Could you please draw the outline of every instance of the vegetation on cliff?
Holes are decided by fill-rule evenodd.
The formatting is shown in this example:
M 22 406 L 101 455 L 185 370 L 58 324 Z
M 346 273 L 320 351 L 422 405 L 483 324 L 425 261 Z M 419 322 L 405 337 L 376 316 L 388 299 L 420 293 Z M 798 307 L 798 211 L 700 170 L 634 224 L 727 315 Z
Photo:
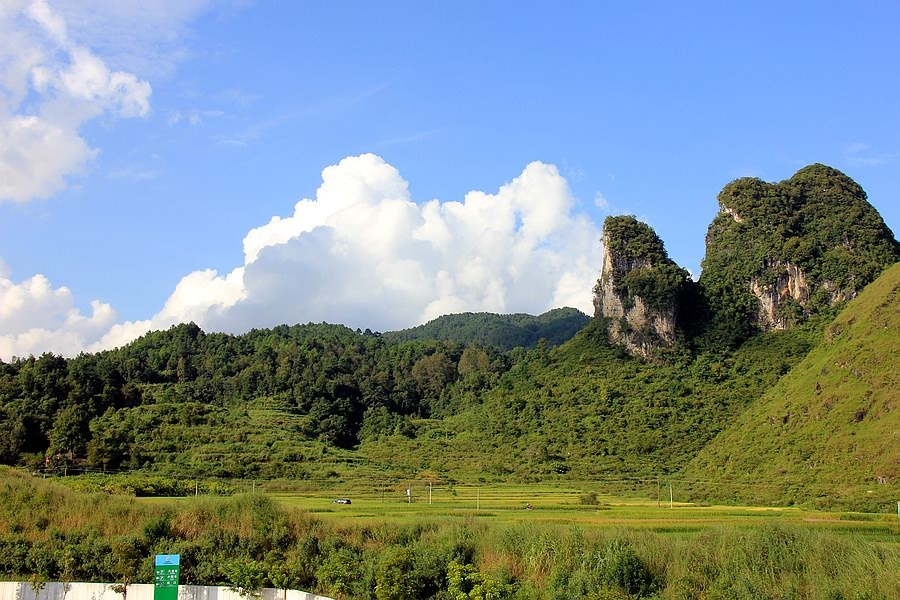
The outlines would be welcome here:
M 635 298 L 641 298 L 652 310 L 663 310 L 673 307 L 689 281 L 689 272 L 679 267 L 669 258 L 662 241 L 651 227 L 631 216 L 612 216 L 605 219 L 603 231 L 603 240 L 608 261 L 613 264 L 606 265 L 595 290 L 596 295 L 606 282 L 606 277 L 626 306 L 633 304 Z
M 706 251 L 700 283 L 710 308 L 707 343 L 734 346 L 765 326 L 759 319 L 760 299 L 750 289 L 755 283 L 760 293 L 770 295 L 776 308 L 775 319 L 789 323 L 796 323 L 838 302 L 852 298 L 887 267 L 900 259 L 900 246 L 859 185 L 841 172 L 820 163 L 801 168 L 791 179 L 772 184 L 753 178 L 744 178 L 728 183 L 718 196 L 721 211 L 710 225 L 706 239 Z M 787 294 L 781 287 L 791 287 L 794 294 Z M 797 270 L 788 275 L 791 266 Z

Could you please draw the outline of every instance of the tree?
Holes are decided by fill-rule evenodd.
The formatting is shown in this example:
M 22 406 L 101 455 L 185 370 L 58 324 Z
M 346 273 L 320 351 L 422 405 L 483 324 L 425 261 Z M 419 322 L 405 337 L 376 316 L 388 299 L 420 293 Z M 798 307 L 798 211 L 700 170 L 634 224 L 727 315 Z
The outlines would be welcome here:
M 76 406 L 68 406 L 58 412 L 50 433 L 50 450 L 51 454 L 59 453 L 71 457 L 84 456 L 87 444 L 90 437 L 88 416 L 84 410 Z
M 258 598 L 266 578 L 266 569 L 264 564 L 259 561 L 248 559 L 240 559 L 228 563 L 225 568 L 225 574 L 229 582 L 229 589 L 236 592 L 244 598 Z
M 471 564 L 461 564 L 451 560 L 448 566 L 448 590 L 453 600 L 502 600 L 506 598 L 511 598 L 515 590 L 513 586 L 485 576 L 481 573 Z
M 453 380 L 456 373 L 455 365 L 442 351 L 423 357 L 416 362 L 412 370 L 412 374 L 423 397 L 435 398 L 439 397 L 444 388 Z
M 111 586 L 110 589 L 116 593 L 122 594 L 123 600 L 127 600 L 128 587 L 138 575 L 144 554 L 141 541 L 137 538 L 132 536 L 123 536 L 114 540 L 111 547 L 114 560 L 114 571 L 120 582 Z

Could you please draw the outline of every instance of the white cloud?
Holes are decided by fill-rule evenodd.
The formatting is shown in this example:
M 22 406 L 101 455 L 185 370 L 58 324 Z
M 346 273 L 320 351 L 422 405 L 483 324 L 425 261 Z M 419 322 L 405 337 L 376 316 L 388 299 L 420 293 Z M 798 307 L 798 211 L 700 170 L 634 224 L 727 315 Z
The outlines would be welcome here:
M 270 326 L 286 322 L 326 321 L 383 330 L 412 326 L 450 311 L 539 312 L 564 304 L 591 311 L 591 290 L 600 266 L 599 230 L 585 216 L 572 214 L 574 200 L 566 182 L 554 166 L 536 162 L 494 194 L 472 191 L 461 201 L 416 203 L 409 196 L 408 185 L 396 169 L 373 154 L 347 158 L 323 171 L 323 182 L 314 198 L 298 201 L 291 216 L 273 218 L 268 224 L 251 230 L 244 239 L 243 296 L 232 305 L 208 314 L 206 323 L 213 328 L 239 332 L 255 326 Z
M 181 40 L 186 38 L 188 23 L 213 6 L 238 6 L 242 0 L 146 0 L 138 3 L 113 0 L 1 0 L 0 5 L 0 201 L 24 202 L 53 195 L 65 188 L 68 179 L 82 172 L 98 152 L 78 133 L 85 122 L 104 114 L 122 118 L 143 117 L 150 113 L 151 85 L 134 73 L 156 76 L 166 75 L 189 53 Z M 192 112 L 183 117 L 194 125 L 207 113 Z
M 192 320 L 208 330 L 238 332 L 285 323 L 329 322 L 382 331 L 413 326 L 446 313 L 468 311 L 539 313 L 560 306 L 572 306 L 589 313 L 592 309 L 591 291 L 601 266 L 600 230 L 586 216 L 573 212 L 575 202 L 567 183 L 554 166 L 535 161 L 495 193 L 471 191 L 460 201 L 414 202 L 400 173 L 376 155 L 367 154 L 345 159 L 323 170 L 323 180 L 314 198 L 300 199 L 290 216 L 272 218 L 269 223 L 250 230 L 244 239 L 245 263 L 223 276 L 212 270 L 197 271 L 184 276 L 161 310 L 150 319 L 112 325 L 110 307 L 98 303 L 90 317 L 75 312 L 69 290 L 52 287 L 41 275 L 16 285 L 6 279 L 5 288 L 12 290 L 0 306 L 41 306 L 40 310 L 15 327 L 0 318 L 0 356 L 47 350 L 38 344 L 54 342 L 56 350 L 75 347 L 96 350 L 121 345 L 152 329 Z M 0 275 L 10 270 L 0 262 Z M 105 329 L 87 325 L 105 323 Z M 22 337 L 34 328 L 37 333 Z
M 204 118 L 217 117 L 221 117 L 225 115 L 224 111 L 216 110 L 202 110 L 191 109 L 184 111 L 171 111 L 167 119 L 169 125 L 175 125 L 183 121 L 188 123 L 192 126 L 196 126 L 202 123 Z
M 5 199 L 17 202 L 26 202 L 34 198 L 49 196 L 65 188 L 65 176 L 81 171 L 85 164 L 96 154 L 72 128 L 56 125 L 36 116 L 15 116 L 0 121 L 0 201 Z
M 188 24 L 213 7 L 234 4 L 234 0 L 144 0 L 140 2 L 117 0 L 52 0 L 54 10 L 66 23 L 69 39 L 81 45 L 93 48 L 118 70 L 141 73 L 153 77 L 165 76 L 173 71 L 176 65 L 191 54 L 183 42 L 189 35 Z
M 150 84 L 129 72 L 112 70 L 87 46 L 74 41 L 64 15 L 45 0 L 7 0 L 0 11 L 0 201 L 26 202 L 35 198 L 47 197 L 65 188 L 67 178 L 82 171 L 96 153 L 78 132 L 84 122 L 105 113 L 120 117 L 142 117 L 149 113 Z
M 0 357 L 7 359 L 13 355 L 23 356 L 42 353 L 47 351 L 71 355 L 83 350 L 91 343 L 105 334 L 116 321 L 116 313 L 109 305 L 96 301 L 91 302 L 91 315 L 83 315 L 75 305 L 75 300 L 70 290 L 64 287 L 54 288 L 46 277 L 39 274 L 17 284 L 9 279 L 9 268 L 0 259 Z

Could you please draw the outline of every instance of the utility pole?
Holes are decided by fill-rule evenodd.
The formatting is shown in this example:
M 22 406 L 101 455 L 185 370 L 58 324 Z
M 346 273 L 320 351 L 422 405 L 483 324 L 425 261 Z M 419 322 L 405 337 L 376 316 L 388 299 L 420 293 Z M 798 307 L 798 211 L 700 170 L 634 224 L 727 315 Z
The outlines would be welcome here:
M 670 499 L 670 509 L 673 509 L 673 495 L 671 482 L 669 483 Z
M 657 477 L 657 508 L 661 507 L 660 506 L 660 479 L 658 475 Z

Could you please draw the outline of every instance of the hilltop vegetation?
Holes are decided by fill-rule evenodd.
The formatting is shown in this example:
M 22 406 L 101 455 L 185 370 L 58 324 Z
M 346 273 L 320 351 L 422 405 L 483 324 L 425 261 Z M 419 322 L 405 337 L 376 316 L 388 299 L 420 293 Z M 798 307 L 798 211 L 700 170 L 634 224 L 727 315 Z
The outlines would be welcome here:
M 835 304 L 852 298 L 885 269 L 900 259 L 900 246 L 859 185 L 840 171 L 819 163 L 802 168 L 788 180 L 772 184 L 753 178 L 742 178 L 727 184 L 718 196 L 720 211 L 709 227 L 700 283 L 709 307 L 706 343 L 735 345 L 750 337 L 755 331 L 790 326 Z
M 496 348 L 502 351 L 508 351 L 518 347 L 529 349 L 536 347 L 541 339 L 549 346 L 557 346 L 570 339 L 589 322 L 589 317 L 575 308 L 557 308 L 537 316 L 517 314 L 468 313 L 445 315 L 417 327 L 383 334 L 384 338 L 391 341 L 436 340 L 446 340 L 468 345 L 475 344 L 479 346 Z

